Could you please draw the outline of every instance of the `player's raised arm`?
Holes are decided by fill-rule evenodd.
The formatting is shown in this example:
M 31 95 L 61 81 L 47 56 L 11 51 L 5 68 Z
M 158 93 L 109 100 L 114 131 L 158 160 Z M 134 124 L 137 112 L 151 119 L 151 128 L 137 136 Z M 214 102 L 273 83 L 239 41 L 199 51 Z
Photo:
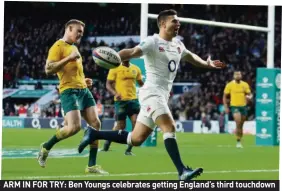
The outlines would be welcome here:
M 77 50 L 75 48 L 70 55 L 58 61 L 53 61 L 58 59 L 58 53 L 57 48 L 59 47 L 52 47 L 49 52 L 48 58 L 46 62 L 45 69 L 45 71 L 47 75 L 54 74 L 61 70 L 69 61 L 74 60 L 80 57 L 80 56 Z
M 142 56 L 142 51 L 137 45 L 136 47 L 128 49 L 124 49 L 119 52 L 119 55 L 122 61 L 130 60 L 132 58 L 138 58 Z
M 154 42 L 152 38 L 150 37 L 148 37 L 138 45 L 133 48 L 129 49 L 124 49 L 119 52 L 119 55 L 122 61 L 126 61 L 131 59 L 132 58 L 137 58 L 141 57 L 141 56 L 153 51 L 154 47 Z
M 191 52 L 186 49 L 184 51 L 185 56 L 182 58 L 186 61 L 187 61 L 192 64 L 199 67 L 206 68 L 213 68 L 220 69 L 225 67 L 225 64 L 222 62 L 218 60 L 211 60 L 210 55 L 206 61 L 202 59 L 197 55 Z

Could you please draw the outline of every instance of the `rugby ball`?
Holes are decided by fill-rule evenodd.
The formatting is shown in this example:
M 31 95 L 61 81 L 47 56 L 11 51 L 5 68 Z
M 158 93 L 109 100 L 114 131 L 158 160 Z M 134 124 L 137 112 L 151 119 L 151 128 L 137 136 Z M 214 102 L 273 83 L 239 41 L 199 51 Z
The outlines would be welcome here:
M 111 69 L 115 68 L 119 66 L 121 62 L 121 59 L 119 55 L 116 51 L 111 48 L 104 46 L 103 46 L 95 48 L 92 52 L 92 56 L 95 63 L 101 67 L 105 68 L 106 69 Z

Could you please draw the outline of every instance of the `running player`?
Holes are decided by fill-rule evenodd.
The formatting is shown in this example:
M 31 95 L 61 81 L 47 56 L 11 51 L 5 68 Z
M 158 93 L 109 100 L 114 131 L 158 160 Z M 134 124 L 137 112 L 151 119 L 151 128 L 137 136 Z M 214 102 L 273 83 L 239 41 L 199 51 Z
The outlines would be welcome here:
M 228 83 L 225 88 L 224 91 L 223 102 L 225 109 L 225 113 L 229 113 L 228 101 L 227 100 L 229 96 L 231 97 L 230 108 L 233 115 L 233 117 L 236 123 L 236 130 L 237 142 L 236 147 L 239 148 L 243 148 L 241 141 L 243 134 L 243 125 L 247 117 L 247 100 L 251 100 L 252 96 L 250 88 L 248 84 L 242 80 L 242 75 L 240 71 L 235 71 L 233 76 L 234 80 Z
M 102 131 L 88 130 L 78 148 L 79 153 L 90 143 L 94 140 L 103 139 L 125 144 L 136 146 L 140 146 L 152 132 L 156 125 L 162 130 L 165 147 L 178 172 L 179 178 L 181 180 L 189 180 L 199 176 L 203 171 L 202 167 L 194 170 L 189 167 L 185 167 L 181 159 L 176 140 L 175 127 L 175 122 L 167 104 L 169 96 L 178 67 L 181 59 L 185 60 L 197 66 L 207 68 L 223 68 L 224 64 L 219 61 L 212 61 L 209 56 L 206 62 L 198 56 L 186 49 L 183 43 L 175 37 L 178 33 L 180 27 L 180 23 L 175 10 L 165 10 L 160 12 L 157 19 L 158 26 L 160 30 L 159 33 L 148 37 L 136 47 L 129 49 L 124 49 L 119 52 L 122 61 L 144 56 L 146 73 L 146 80 L 144 85 L 139 91 L 139 99 L 141 107 L 134 130 L 130 133 L 125 131 Z

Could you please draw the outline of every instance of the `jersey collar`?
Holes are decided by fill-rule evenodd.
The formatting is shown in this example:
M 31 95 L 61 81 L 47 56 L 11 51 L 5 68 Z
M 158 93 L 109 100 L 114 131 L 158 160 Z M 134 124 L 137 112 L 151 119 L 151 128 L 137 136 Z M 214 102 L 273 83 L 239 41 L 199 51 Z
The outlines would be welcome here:
M 121 64 L 122 67 L 129 68 L 133 65 L 129 62 L 129 66 L 128 67 Z
M 73 44 L 69 43 L 66 41 L 62 39 L 58 39 L 70 45 L 74 45 L 74 42 Z

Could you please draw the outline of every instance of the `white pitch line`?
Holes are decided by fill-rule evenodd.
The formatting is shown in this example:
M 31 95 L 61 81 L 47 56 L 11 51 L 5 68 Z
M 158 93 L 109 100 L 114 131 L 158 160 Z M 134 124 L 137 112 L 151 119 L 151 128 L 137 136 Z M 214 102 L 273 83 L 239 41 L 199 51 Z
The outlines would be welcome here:
M 72 175 L 54 176 L 38 176 L 12 177 L 12 179 L 18 180 L 21 179 L 44 179 L 59 178 L 64 179 L 73 178 L 77 178 L 96 177 L 117 177 L 136 176 L 140 176 L 157 175 L 161 175 L 178 174 L 175 172 L 147 172 L 143 173 L 130 173 L 118 174 L 100 175 L 91 174 L 85 175 Z M 204 171 L 204 174 L 214 174 L 233 173 L 251 173 L 270 172 L 279 172 L 279 169 L 259 169 L 257 170 L 230 170 L 212 171 Z M 9 178 L 10 180 L 10 177 L 8 177 Z
M 210 147 L 205 146 L 201 145 L 186 145 L 181 147 L 186 148 L 203 148 L 201 147 L 208 148 L 213 148 L 218 147 L 222 148 L 223 147 L 230 148 L 234 148 L 234 151 L 244 151 L 241 149 L 235 148 L 235 146 L 233 145 L 213 145 Z M 52 154 L 52 153 L 49 156 L 49 158 L 64 158 L 81 157 L 88 157 L 88 150 L 84 152 L 87 154 L 74 155 L 76 156 L 70 155 L 61 155 L 57 156 Z M 5 156 L 3 153 L 2 157 L 2 160 L 6 160 L 21 159 L 29 159 L 36 158 L 37 156 L 37 152 L 36 155 L 32 156 L 21 156 L 17 157 L 13 156 Z M 246 148 L 256 148 L 265 147 L 263 146 L 259 146 L 251 145 L 249 146 L 243 146 Z M 56 149 L 52 152 L 55 152 L 62 150 L 75 150 L 73 149 L 64 149 L 60 148 L 62 149 Z M 112 151 L 120 151 L 124 149 L 122 148 L 116 148 L 116 149 Z M 4 152 L 6 152 L 11 150 L 13 150 L 9 148 L 8 150 L 4 150 Z M 28 150 L 30 149 L 23 148 L 23 151 Z M 158 152 L 164 152 L 162 151 L 155 151 Z M 34 150 L 33 148 L 32 150 Z
M 73 157 L 77 158 L 75 157 L 79 158 L 88 157 L 89 154 L 81 154 L 83 155 L 69 156 L 52 156 L 52 155 L 47 158 L 55 158 L 59 159 L 64 158 L 75 158 Z M 36 156 L 34 155 L 35 156 L 30 156 L 26 157 L 22 156 L 24 157 L 19 156 L 21 157 L 2 157 L 2 160 L 7 160 L 22 159 L 35 159 L 37 158 L 37 154 Z

